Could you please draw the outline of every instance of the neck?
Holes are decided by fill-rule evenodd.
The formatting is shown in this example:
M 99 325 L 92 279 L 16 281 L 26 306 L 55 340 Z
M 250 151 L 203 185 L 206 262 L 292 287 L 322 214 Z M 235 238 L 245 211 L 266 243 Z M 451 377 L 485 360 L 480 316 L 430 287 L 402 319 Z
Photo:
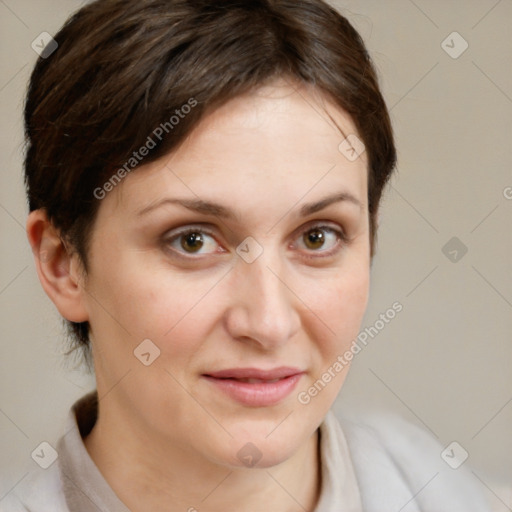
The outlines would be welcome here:
M 111 415 L 102 410 L 93 429 L 84 441 L 86 448 L 99 470 L 121 501 L 133 512 L 169 510 L 224 512 L 228 503 L 229 509 L 250 512 L 265 510 L 279 510 L 285 512 L 299 512 L 313 510 L 318 500 L 320 491 L 320 463 L 318 430 L 290 458 L 275 466 L 267 468 L 235 468 L 217 464 L 186 448 L 174 445 L 168 440 L 159 440 L 156 436 L 141 435 L 130 421 L 126 421 L 119 415 Z

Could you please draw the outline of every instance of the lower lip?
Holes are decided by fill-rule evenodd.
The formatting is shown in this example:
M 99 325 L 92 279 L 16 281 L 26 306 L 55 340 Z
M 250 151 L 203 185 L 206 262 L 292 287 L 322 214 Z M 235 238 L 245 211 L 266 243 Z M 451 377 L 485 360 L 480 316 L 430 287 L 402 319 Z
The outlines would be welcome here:
M 204 375 L 203 376 L 206 380 L 210 382 L 233 399 L 247 406 L 260 407 L 275 405 L 292 393 L 303 374 L 296 374 L 273 382 L 249 383 L 231 379 L 222 379 Z

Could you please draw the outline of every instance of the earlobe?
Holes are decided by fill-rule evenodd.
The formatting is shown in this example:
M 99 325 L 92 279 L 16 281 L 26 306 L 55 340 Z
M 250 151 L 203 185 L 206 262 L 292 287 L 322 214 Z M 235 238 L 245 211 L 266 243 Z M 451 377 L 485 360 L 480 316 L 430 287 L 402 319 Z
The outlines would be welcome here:
M 39 279 L 43 288 L 63 317 L 70 321 L 77 322 L 84 322 L 88 320 L 88 314 L 84 304 L 84 290 L 79 274 L 78 255 L 69 251 L 56 230 L 50 222 L 44 209 L 34 210 L 29 214 L 26 227 L 28 239 L 31 246 Z

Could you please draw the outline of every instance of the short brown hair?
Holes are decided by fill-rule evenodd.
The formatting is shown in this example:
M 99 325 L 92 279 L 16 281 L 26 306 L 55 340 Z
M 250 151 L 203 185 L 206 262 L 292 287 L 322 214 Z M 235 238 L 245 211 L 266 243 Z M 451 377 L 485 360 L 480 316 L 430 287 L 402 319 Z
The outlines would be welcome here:
M 395 165 L 396 154 L 389 115 L 378 85 L 376 74 L 362 39 L 346 18 L 322 0 L 98 0 L 76 11 L 55 37 L 58 47 L 53 54 L 39 57 L 31 76 L 25 109 L 25 129 L 27 145 L 25 175 L 30 211 L 44 207 L 51 222 L 78 253 L 86 271 L 89 241 L 99 203 L 94 191 L 105 184 L 147 140 L 158 126 L 167 126 L 166 135 L 156 142 L 143 162 L 152 162 L 177 147 L 207 113 L 231 99 L 281 77 L 312 85 L 325 94 L 351 116 L 364 143 L 368 157 L 368 194 L 371 254 L 374 254 L 377 210 L 383 189 Z M 89 324 L 68 322 L 76 346 L 89 346 Z M 176 123 L 169 122 L 182 106 L 190 103 L 192 98 L 197 103 Z

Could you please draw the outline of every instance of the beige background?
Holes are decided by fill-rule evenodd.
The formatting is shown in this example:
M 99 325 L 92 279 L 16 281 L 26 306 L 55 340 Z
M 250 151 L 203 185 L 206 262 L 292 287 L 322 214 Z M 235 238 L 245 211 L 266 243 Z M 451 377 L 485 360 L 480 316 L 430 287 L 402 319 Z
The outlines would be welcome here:
M 475 484 L 482 487 L 497 510 L 512 510 L 512 420 L 512 257 L 512 65 L 512 2 L 508 0 L 339 0 L 335 3 L 360 30 L 376 62 L 394 123 L 399 151 L 399 167 L 383 204 L 378 253 L 372 269 L 372 297 L 362 328 L 373 324 L 397 300 L 403 305 L 403 311 L 380 331 L 357 357 L 335 409 L 339 412 L 366 404 L 391 410 L 433 431 L 443 446 L 456 439 L 469 453 Z M 1 167 L 0 208 L 1 243 L 0 282 L 1 347 L 0 394 L 1 498 L 34 464 L 29 455 L 43 439 L 53 444 L 62 429 L 64 418 L 71 403 L 94 385 L 91 378 L 65 363 L 59 317 L 39 285 L 24 231 L 26 208 L 22 178 L 22 108 L 26 82 L 37 56 L 29 45 L 43 31 L 55 34 L 68 15 L 82 3 L 75 0 L 0 0 L 1 43 L 0 48 Z M 470 46 L 455 60 L 444 51 L 441 43 L 456 30 Z M 452 263 L 441 249 L 454 236 L 468 249 L 460 260 Z M 463 41 L 451 35 L 447 41 L 453 53 L 460 49 Z

